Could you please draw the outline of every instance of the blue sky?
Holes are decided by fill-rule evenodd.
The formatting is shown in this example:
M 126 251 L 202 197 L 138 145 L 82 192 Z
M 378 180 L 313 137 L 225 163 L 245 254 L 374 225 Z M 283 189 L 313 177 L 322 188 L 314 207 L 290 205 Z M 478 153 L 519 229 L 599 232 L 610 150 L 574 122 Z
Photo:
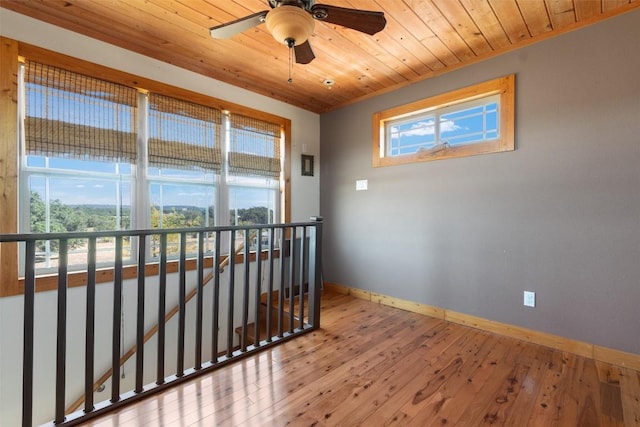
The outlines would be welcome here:
M 407 119 L 394 121 L 390 127 L 390 154 L 393 155 L 414 153 L 422 149 L 428 149 L 445 142 L 452 146 L 476 142 L 480 140 L 494 139 L 498 137 L 498 124 L 497 103 L 491 103 L 486 105 L 482 105 L 441 114 L 427 113 Z M 440 134 L 436 136 L 436 120 L 439 120 Z
M 59 170 L 86 172 L 99 172 L 111 174 L 110 178 L 99 178 L 81 175 L 71 176 L 51 175 L 49 179 L 50 200 L 59 199 L 62 203 L 71 205 L 92 204 L 115 205 L 120 197 L 122 206 L 130 206 L 132 193 L 130 176 L 131 168 L 128 164 L 123 168 L 126 173 L 120 176 L 120 181 L 115 173 L 116 168 L 114 163 L 99 162 L 90 162 L 66 159 L 56 159 L 49 162 Z M 201 208 L 206 208 L 214 203 L 214 184 L 183 183 L 163 183 L 162 188 L 162 199 L 165 205 L 176 205 L 195 206 Z M 269 190 L 261 188 L 230 187 L 230 208 L 247 208 L 257 206 L 269 206 Z M 30 191 L 39 192 L 44 200 L 45 188 L 45 177 L 36 173 L 31 176 L 29 182 Z M 156 182 L 151 182 L 151 202 L 160 202 L 160 184 Z M 44 166 L 44 159 L 40 157 L 30 156 L 28 163 L 32 166 Z M 194 176 L 194 173 L 176 171 L 172 176 Z M 117 189 L 119 185 L 119 194 Z

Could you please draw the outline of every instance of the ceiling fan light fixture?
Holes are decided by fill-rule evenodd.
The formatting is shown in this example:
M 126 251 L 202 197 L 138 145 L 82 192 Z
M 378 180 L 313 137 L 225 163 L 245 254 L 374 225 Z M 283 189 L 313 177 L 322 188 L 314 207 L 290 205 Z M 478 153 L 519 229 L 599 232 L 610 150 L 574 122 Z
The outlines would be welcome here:
M 265 21 L 267 28 L 275 39 L 279 42 L 291 47 L 299 45 L 307 41 L 314 29 L 315 22 L 312 16 L 302 8 L 296 6 L 286 5 L 281 5 L 269 11 L 266 16 Z

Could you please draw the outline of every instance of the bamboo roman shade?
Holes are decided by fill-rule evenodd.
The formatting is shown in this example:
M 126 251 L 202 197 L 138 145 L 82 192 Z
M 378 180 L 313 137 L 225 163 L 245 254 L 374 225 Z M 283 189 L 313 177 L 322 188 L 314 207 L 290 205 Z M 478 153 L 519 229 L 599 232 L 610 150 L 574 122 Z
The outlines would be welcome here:
M 186 170 L 201 170 L 220 171 L 222 163 L 221 136 L 222 111 L 213 108 L 157 94 L 151 93 L 149 97 L 149 140 L 148 151 L 149 165 L 157 167 L 167 167 Z
M 275 178 L 279 177 L 281 169 L 280 149 L 281 133 L 280 125 L 244 116 L 231 114 L 230 119 L 230 140 L 229 163 L 229 172 L 234 175 L 249 175 L 271 177 Z
M 25 154 L 83 160 L 136 163 L 142 154 L 138 152 L 138 106 L 139 93 L 137 89 L 31 61 L 25 63 L 26 101 L 25 130 Z M 149 93 L 146 119 L 148 132 L 146 141 L 148 165 L 152 167 L 221 172 L 223 168 L 224 115 L 219 109 L 155 93 Z M 229 113 L 228 128 L 229 143 L 228 172 L 233 175 L 279 178 L 281 170 L 281 125 L 242 115 Z
M 136 163 L 136 142 L 137 93 L 135 89 L 50 66 L 29 61 L 25 64 L 26 100 L 25 133 L 25 144 L 26 154 L 82 160 L 117 161 Z

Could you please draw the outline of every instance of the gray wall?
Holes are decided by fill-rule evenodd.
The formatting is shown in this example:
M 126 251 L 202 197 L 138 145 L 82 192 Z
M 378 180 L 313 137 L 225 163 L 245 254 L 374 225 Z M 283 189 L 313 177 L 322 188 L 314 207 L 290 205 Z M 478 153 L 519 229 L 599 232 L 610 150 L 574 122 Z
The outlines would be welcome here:
M 321 212 L 325 219 L 324 258 L 325 280 L 575 339 L 640 354 L 640 146 L 640 10 L 524 48 L 321 116 Z M 371 117 L 374 112 L 512 73 L 516 74 L 516 151 L 376 169 L 371 167 Z M 537 292 L 537 308 L 522 307 L 524 289 Z M 355 191 L 356 179 L 369 179 L 369 191 Z

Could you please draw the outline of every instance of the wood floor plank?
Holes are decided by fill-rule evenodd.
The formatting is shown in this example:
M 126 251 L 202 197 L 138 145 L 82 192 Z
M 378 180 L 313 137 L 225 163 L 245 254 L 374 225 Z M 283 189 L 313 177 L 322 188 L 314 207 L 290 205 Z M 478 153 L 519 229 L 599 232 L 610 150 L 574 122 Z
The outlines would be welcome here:
M 512 385 L 519 380 L 514 378 L 519 367 L 513 363 L 526 347 L 523 342 L 519 342 L 515 345 L 509 345 L 504 340 L 505 348 L 502 357 L 493 359 L 487 364 L 485 364 L 486 369 L 479 372 L 480 376 L 472 382 L 471 387 L 467 388 L 467 391 L 471 390 L 473 392 L 466 395 L 472 398 L 467 397 L 468 402 L 463 409 L 449 415 L 447 420 L 453 420 L 460 425 L 474 425 L 488 418 L 493 421 L 493 414 L 488 414 L 492 404 L 497 400 L 504 403 L 504 397 L 502 393 L 505 388 L 514 386 Z
M 496 349 L 499 343 L 498 338 L 489 334 L 477 334 L 474 343 L 463 357 L 465 360 L 457 374 L 442 384 L 434 393 L 427 397 L 421 402 L 410 401 L 409 404 L 414 404 L 415 409 L 406 408 L 406 403 L 400 412 L 412 415 L 407 424 L 421 426 L 427 425 L 431 422 L 436 422 L 441 424 L 449 422 L 447 412 L 451 407 L 449 404 L 452 399 L 460 395 L 462 389 L 469 386 L 472 382 L 476 380 L 475 374 L 482 366 Z M 393 417 L 400 417 L 402 413 L 397 413 Z
M 446 326 L 446 322 L 438 322 L 430 329 L 422 332 L 414 331 L 412 335 L 407 335 L 394 342 L 393 346 L 377 349 L 378 355 L 382 357 L 381 363 L 363 363 L 362 368 L 355 364 L 347 375 L 353 380 L 349 383 L 336 384 L 334 396 L 323 395 L 321 399 L 314 401 L 307 412 L 311 416 L 316 419 L 334 422 L 340 417 L 339 409 L 334 415 L 334 408 L 338 408 L 346 402 L 359 400 L 368 403 L 369 397 L 374 391 L 378 384 L 384 382 L 385 376 L 390 369 L 398 365 L 400 359 L 422 344 L 427 340 L 442 332 Z M 348 415 L 356 415 L 350 410 Z M 350 409 L 355 405 L 348 405 Z
M 326 379 L 336 375 L 335 371 L 343 375 L 345 369 L 349 369 L 353 361 L 380 353 L 379 345 L 393 345 L 392 338 L 396 337 L 399 331 L 408 327 L 408 322 L 393 322 L 394 316 L 386 315 L 384 324 L 378 324 L 377 320 L 371 324 L 377 318 L 368 314 L 366 321 L 356 328 L 357 330 L 373 328 L 375 332 L 362 335 L 356 332 L 352 333 L 347 332 L 344 340 L 331 340 L 327 345 L 320 349 L 322 353 L 307 357 L 304 365 L 297 363 L 290 363 L 288 368 L 284 369 L 282 376 L 276 376 L 277 372 L 266 381 L 262 381 L 265 387 L 274 387 L 280 394 L 280 400 L 286 398 L 290 401 L 295 402 L 292 406 L 296 407 L 302 404 L 296 401 L 297 397 L 302 400 L 308 399 L 307 393 L 317 379 L 323 379 L 330 382 Z M 277 405 L 269 405 L 260 415 L 260 421 L 265 422 L 269 419 L 279 414 Z M 249 418 L 259 416 L 255 411 L 261 407 L 256 407 L 244 412 L 244 416 Z M 242 422 L 246 420 L 235 413 L 234 422 Z M 287 351 L 286 346 L 294 344 L 290 342 L 281 347 L 283 352 Z M 298 397 L 302 389 L 303 397 Z M 431 320 L 432 325 L 439 321 Z M 403 338 L 397 338 L 400 343 Z M 413 318 L 420 319 L 420 315 Z M 323 384 L 325 389 L 328 384 Z M 297 416 L 297 412 L 293 415 Z
M 625 427 L 640 426 L 640 372 L 627 368 L 620 368 L 620 381 L 622 404 L 624 416 Z
M 443 368 L 453 357 L 442 356 L 438 359 L 439 355 L 446 353 L 454 355 L 456 351 L 447 351 L 461 341 L 467 341 L 468 331 L 450 325 L 412 350 L 401 354 L 394 365 L 386 367 L 385 371 L 379 373 L 374 383 L 365 389 L 359 390 L 359 399 L 358 403 L 349 400 L 342 402 L 332 413 L 332 421 L 337 423 L 352 424 L 360 423 L 364 424 L 373 417 L 377 420 L 388 419 L 395 405 L 389 401 L 398 402 L 399 398 L 407 393 L 404 389 L 407 384 L 416 378 L 430 377 L 426 372 L 433 372 Z
M 336 418 L 333 414 L 317 408 L 316 404 L 320 399 L 325 405 L 338 395 L 351 398 L 351 394 L 359 397 L 358 390 L 370 388 L 371 372 L 378 372 L 389 365 L 396 366 L 395 357 L 408 353 L 406 347 L 416 347 L 429 338 L 429 328 L 412 331 L 417 336 L 411 339 L 410 328 L 403 324 L 400 329 L 388 334 L 385 340 L 377 340 L 376 344 L 365 353 L 357 355 L 347 363 L 327 373 L 318 381 L 296 391 L 295 395 L 291 395 L 293 406 L 286 402 L 283 408 L 276 407 L 274 411 L 269 411 L 258 415 L 251 421 L 255 422 L 274 419 L 296 420 L 300 413 L 305 413 L 309 410 L 314 409 L 317 417 L 323 419 L 332 418 L 333 423 Z M 436 329 L 446 327 L 445 322 L 437 321 L 433 324 Z
M 529 368 L 526 376 L 520 384 L 520 391 L 518 395 L 515 399 L 510 413 L 506 418 L 504 424 L 515 426 L 526 426 L 529 414 L 533 411 L 536 399 L 541 387 L 543 377 L 546 371 L 554 366 L 556 357 L 561 356 L 560 352 L 547 348 L 539 346 L 534 346 L 535 350 L 532 360 L 527 361 Z
M 481 425 L 522 426 L 640 427 L 640 372 L 623 368 L 486 332 L 336 293 L 324 292 L 322 304 L 322 328 L 249 357 L 85 424 L 89 426 L 116 427 L 306 426 L 477 426 Z

